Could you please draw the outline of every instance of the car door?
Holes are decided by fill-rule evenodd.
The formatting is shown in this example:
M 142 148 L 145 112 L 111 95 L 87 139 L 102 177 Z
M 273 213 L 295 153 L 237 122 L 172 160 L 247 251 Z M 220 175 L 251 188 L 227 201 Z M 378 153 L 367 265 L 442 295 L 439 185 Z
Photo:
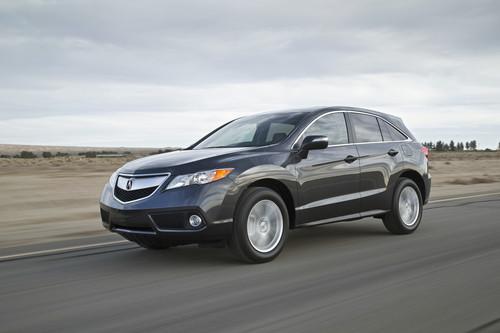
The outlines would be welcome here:
M 361 213 L 365 215 L 390 210 L 391 208 L 393 188 L 399 172 L 404 166 L 404 160 L 401 145 L 406 137 L 398 137 L 393 131 L 400 133 L 384 120 L 375 116 L 361 113 L 352 112 L 348 114 L 350 122 L 353 129 L 353 133 L 359 155 L 360 171 L 360 179 L 359 188 L 361 199 Z M 394 139 L 392 135 L 396 136 Z
M 360 199 L 358 186 L 360 169 L 356 147 L 351 142 L 344 112 L 331 112 L 323 115 L 313 121 L 299 139 L 298 144 L 307 136 L 316 135 L 326 135 L 330 141 L 327 149 L 313 150 L 309 151 L 308 156 L 296 163 L 296 170 L 299 186 L 299 201 L 296 210 L 297 215 L 296 219 L 297 224 L 330 222 L 340 217 L 348 216 L 354 218 L 359 216 Z

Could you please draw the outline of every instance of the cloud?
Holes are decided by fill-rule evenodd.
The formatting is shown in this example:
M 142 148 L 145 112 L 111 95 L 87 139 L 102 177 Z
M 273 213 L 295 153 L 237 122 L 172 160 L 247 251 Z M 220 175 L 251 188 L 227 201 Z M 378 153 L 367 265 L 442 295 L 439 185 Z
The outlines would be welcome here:
M 59 140 L 87 145 L 98 140 L 119 145 L 134 145 L 135 141 L 106 134 L 100 124 L 117 116 L 134 125 L 136 131 L 149 132 L 151 118 L 168 119 L 168 113 L 180 119 L 166 141 L 188 144 L 203 133 L 186 130 L 194 118 L 207 117 L 204 126 L 197 128 L 200 132 L 216 126 L 224 119 L 251 112 L 316 105 L 350 105 L 376 108 L 401 115 L 418 129 L 429 125 L 445 128 L 463 126 L 472 132 L 477 126 L 485 128 L 485 145 L 496 145 L 500 131 L 498 110 L 500 85 L 500 44 L 496 35 L 500 28 L 500 4 L 496 1 L 353 1 L 349 2 L 312 0 L 307 2 L 273 1 L 91 1 L 20 1 L 0 2 L 0 142 L 40 142 L 34 133 L 46 133 L 46 143 L 55 143 Z M 149 133 L 140 145 L 157 145 L 165 137 Z M 56 129 L 63 124 L 73 128 L 71 137 Z M 459 138 L 463 130 L 448 133 Z M 14 125 L 19 130 L 15 133 L 8 128 Z M 431 135 L 422 131 L 424 141 Z

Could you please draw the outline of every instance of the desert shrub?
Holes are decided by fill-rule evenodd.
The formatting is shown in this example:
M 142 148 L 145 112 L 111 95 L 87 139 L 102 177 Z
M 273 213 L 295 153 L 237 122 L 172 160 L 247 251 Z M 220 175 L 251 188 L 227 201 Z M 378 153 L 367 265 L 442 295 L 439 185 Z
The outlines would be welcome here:
M 85 157 L 88 158 L 96 158 L 97 154 L 97 152 L 93 151 L 89 151 L 85 153 Z
M 37 155 L 30 151 L 21 151 L 21 153 L 20 154 L 15 156 L 15 157 L 20 158 L 26 159 L 37 158 Z
M 89 151 L 81 153 L 80 153 L 77 155 L 84 156 L 87 158 L 96 158 L 98 154 L 99 155 L 116 155 L 121 154 L 116 151 L 108 151 L 105 150 L 101 151 Z
M 2 154 L 1 153 L 0 158 L 10 158 L 11 156 L 10 155 Z
M 498 182 L 497 181 L 497 180 L 491 177 L 486 178 L 478 177 L 474 177 L 472 178 L 457 178 L 446 182 L 447 184 L 460 185 L 485 184 Z
M 57 152 L 55 156 L 58 157 L 65 157 L 69 156 L 69 153 L 67 153 Z
M 175 149 L 159 149 L 158 151 L 150 153 L 150 155 L 153 155 L 165 153 L 177 150 Z

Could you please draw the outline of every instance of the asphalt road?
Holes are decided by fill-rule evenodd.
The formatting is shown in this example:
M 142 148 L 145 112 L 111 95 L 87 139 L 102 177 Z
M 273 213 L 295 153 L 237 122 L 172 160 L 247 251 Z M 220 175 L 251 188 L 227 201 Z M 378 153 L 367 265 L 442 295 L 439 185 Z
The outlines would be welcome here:
M 283 254 L 273 262 L 261 265 L 249 265 L 238 262 L 224 249 L 201 249 L 191 246 L 162 251 L 147 251 L 127 243 L 84 250 L 0 262 L 0 332 L 7 332 L 317 332 L 500 332 L 500 196 L 433 204 L 427 207 L 421 227 L 414 235 L 394 236 L 387 233 L 379 220 L 369 219 L 293 231 Z

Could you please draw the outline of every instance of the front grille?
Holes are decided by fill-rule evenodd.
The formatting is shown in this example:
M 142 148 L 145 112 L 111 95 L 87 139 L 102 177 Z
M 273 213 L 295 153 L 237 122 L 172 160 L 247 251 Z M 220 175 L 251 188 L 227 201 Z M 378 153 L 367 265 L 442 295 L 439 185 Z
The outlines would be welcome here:
M 166 173 L 164 174 L 134 175 L 126 174 L 119 174 L 114 190 L 114 195 L 117 200 L 125 203 L 145 198 L 153 194 L 153 192 L 167 180 L 171 173 Z
M 115 186 L 114 193 L 115 197 L 121 201 L 124 202 L 128 202 L 144 198 L 152 194 L 158 187 L 158 186 L 129 191 L 125 190 L 122 189 L 117 186 Z

